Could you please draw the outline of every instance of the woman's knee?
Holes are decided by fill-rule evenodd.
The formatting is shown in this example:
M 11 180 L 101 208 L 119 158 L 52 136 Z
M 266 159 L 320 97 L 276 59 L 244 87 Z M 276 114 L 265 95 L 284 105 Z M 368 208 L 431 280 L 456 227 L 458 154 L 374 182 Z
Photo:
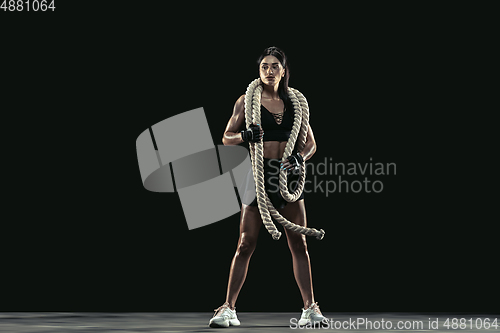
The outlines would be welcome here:
M 242 256 L 251 256 L 253 253 L 256 247 L 256 238 L 252 237 L 246 236 L 243 234 L 240 239 L 236 253 L 237 255 Z
M 240 228 L 240 237 L 237 249 L 236 254 L 242 256 L 251 256 L 255 249 L 259 231 L 262 225 L 262 221 L 257 207 L 243 205 Z

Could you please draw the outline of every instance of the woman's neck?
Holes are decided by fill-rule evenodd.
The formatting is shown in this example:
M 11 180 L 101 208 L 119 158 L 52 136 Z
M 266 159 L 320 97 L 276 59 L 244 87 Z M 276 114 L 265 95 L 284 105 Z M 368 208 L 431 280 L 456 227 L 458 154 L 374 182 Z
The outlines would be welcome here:
M 264 84 L 262 95 L 262 98 L 266 98 L 275 100 L 279 100 L 280 98 L 278 92 L 279 83 L 278 85 L 271 86 L 267 85 Z

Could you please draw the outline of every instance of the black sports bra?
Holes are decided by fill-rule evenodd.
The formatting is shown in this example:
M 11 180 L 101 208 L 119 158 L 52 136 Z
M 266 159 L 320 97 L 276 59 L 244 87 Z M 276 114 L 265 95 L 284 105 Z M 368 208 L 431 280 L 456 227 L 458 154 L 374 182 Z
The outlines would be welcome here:
M 288 141 L 291 131 L 293 124 L 292 112 L 291 112 L 286 109 L 282 115 L 282 120 L 280 124 L 277 123 L 277 119 L 279 122 L 279 117 L 275 120 L 275 115 L 268 110 L 261 104 L 261 126 L 264 131 L 263 141 Z

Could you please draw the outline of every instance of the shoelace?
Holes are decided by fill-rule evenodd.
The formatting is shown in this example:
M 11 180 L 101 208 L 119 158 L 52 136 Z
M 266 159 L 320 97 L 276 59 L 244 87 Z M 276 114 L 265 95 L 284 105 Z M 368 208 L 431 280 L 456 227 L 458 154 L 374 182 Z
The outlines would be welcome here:
M 318 302 L 314 302 L 316 303 L 313 303 L 309 306 L 310 307 L 304 310 L 309 310 L 309 309 L 314 311 L 315 312 L 320 315 L 322 315 L 322 314 L 319 308 Z
M 216 309 L 214 309 L 215 313 L 213 317 L 216 317 L 218 313 L 223 312 L 225 308 L 229 308 L 229 303 L 227 302 L 226 301 L 223 305 Z

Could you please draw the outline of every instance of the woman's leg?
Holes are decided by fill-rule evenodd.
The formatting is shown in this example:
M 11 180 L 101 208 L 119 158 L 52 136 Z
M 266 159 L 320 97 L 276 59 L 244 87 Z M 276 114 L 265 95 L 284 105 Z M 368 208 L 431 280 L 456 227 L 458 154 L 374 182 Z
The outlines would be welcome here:
M 258 208 L 259 207 L 250 206 L 243 204 L 241 210 L 240 233 L 237 249 L 232 261 L 231 265 L 226 298 L 226 302 L 228 302 L 231 309 L 234 309 L 236 300 L 245 280 L 250 259 L 255 249 L 258 236 L 262 222 Z
M 294 275 L 302 296 L 305 310 L 314 302 L 314 296 L 313 292 L 311 268 L 309 256 L 307 249 L 306 236 L 296 232 L 285 229 L 289 248 L 292 254 Z M 303 199 L 296 202 L 287 204 L 284 208 L 279 210 L 282 215 L 290 221 L 301 226 L 307 226 L 304 201 Z

